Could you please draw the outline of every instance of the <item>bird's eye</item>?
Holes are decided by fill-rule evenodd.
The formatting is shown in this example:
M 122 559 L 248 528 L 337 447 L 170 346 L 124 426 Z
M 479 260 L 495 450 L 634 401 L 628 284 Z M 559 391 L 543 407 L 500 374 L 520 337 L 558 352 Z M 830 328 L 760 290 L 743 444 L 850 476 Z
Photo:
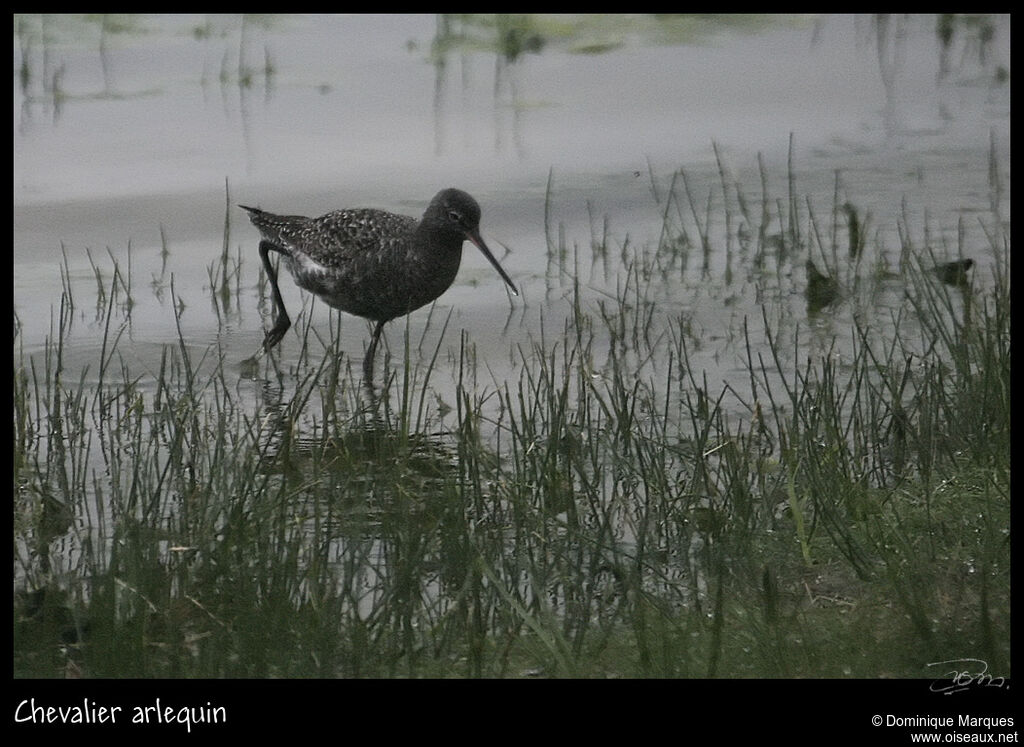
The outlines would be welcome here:
M 449 219 L 456 223 L 461 223 L 462 219 L 461 213 L 455 210 L 449 210 L 448 215 Z

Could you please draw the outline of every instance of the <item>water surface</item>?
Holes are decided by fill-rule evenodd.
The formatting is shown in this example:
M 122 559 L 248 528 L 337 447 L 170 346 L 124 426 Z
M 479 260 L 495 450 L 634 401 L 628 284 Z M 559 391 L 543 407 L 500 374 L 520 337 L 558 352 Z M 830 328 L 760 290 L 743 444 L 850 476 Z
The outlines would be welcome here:
M 242 360 L 255 352 L 270 321 L 260 300 L 256 233 L 229 200 L 284 213 L 317 214 L 341 207 L 372 206 L 418 215 L 438 189 L 456 185 L 474 194 L 483 206 L 482 231 L 523 293 L 510 301 L 484 257 L 468 246 L 456 285 L 438 301 L 437 319 L 453 312 L 446 347 L 455 348 L 464 329 L 498 382 L 515 371 L 510 349 L 538 338 L 542 316 L 551 329 L 569 313 L 570 274 L 578 267 L 584 301 L 591 309 L 623 280 L 618 248 L 658 246 L 672 177 L 680 168 L 719 248 L 704 263 L 699 256 L 652 290 L 661 323 L 685 313 L 705 345 L 694 351 L 711 382 L 728 381 L 741 353 L 733 344 L 744 319 L 760 325 L 762 306 L 806 324 L 802 278 L 786 278 L 766 300 L 744 259 L 726 268 L 726 236 L 721 168 L 755 205 L 761 198 L 760 153 L 772 201 L 788 199 L 787 164 L 791 151 L 799 203 L 828 226 L 834 204 L 849 201 L 870 218 L 871 242 L 883 255 L 899 256 L 901 220 L 914 243 L 944 257 L 962 252 L 977 258 L 980 283 L 986 275 L 984 224 L 1005 220 L 1009 198 L 1009 94 L 999 72 L 1009 68 L 1009 18 L 996 18 L 995 36 L 985 49 L 965 34 L 944 54 L 932 15 L 890 19 L 883 34 L 872 16 L 752 17 L 727 22 L 642 16 L 531 18 L 519 36 L 499 35 L 493 19 L 450 19 L 432 16 L 230 16 L 28 17 L 16 20 L 14 301 L 24 350 L 38 352 L 50 330 L 63 283 L 71 287 L 76 311 L 66 366 L 94 366 L 106 325 L 95 267 L 108 282 L 115 265 L 130 284 L 132 303 L 119 311 L 139 367 L 156 370 L 162 345 L 177 342 L 178 329 L 198 351 L 218 343 L 229 360 Z M 211 286 L 223 249 L 226 209 L 230 224 L 228 254 L 241 262 L 235 299 L 218 313 Z M 326 331 L 332 311 L 284 281 L 285 303 Z M 364 321 L 342 315 L 342 347 L 358 362 L 369 331 Z M 693 239 L 700 232 L 680 190 L 677 227 Z M 290 335 L 279 348 L 282 364 L 294 361 L 300 344 Z M 429 314 L 424 309 L 409 318 L 412 339 L 419 339 Z M 389 345 L 399 347 L 402 323 L 388 326 Z M 595 241 L 612 247 L 607 259 L 593 255 Z M 1004 192 L 992 190 L 992 154 Z M 852 310 L 839 308 L 828 320 L 849 321 Z

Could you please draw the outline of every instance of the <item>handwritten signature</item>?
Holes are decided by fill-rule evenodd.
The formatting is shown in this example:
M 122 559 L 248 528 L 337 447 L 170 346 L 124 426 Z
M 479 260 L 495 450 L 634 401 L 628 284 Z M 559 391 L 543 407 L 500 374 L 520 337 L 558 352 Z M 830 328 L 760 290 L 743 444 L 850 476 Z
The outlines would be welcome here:
M 929 667 L 937 666 L 952 665 L 956 667 L 946 673 L 947 679 L 935 679 L 930 686 L 930 691 L 947 695 L 965 691 L 972 686 L 979 687 L 990 687 L 1003 688 L 1009 686 L 1005 678 L 1001 676 L 994 676 L 988 673 L 988 665 L 984 660 L 968 658 L 932 662 L 925 665 Z M 958 668 L 970 664 L 971 668 Z M 980 669 L 980 671 L 971 671 L 975 669 Z

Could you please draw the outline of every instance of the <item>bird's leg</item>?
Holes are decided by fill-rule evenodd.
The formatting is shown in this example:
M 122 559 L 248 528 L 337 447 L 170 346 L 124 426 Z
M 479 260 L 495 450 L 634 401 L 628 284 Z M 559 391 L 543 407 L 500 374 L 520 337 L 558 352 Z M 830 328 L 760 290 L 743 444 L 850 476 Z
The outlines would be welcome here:
M 371 341 L 364 362 L 364 378 L 366 382 L 372 386 L 374 363 L 375 353 L 385 322 L 383 321 L 378 321 L 373 331 Z
M 263 239 L 259 245 L 260 256 L 271 283 L 271 288 L 277 314 L 276 323 L 266 334 L 263 346 L 264 351 L 268 351 L 281 340 L 291 325 L 291 321 L 285 308 L 278 284 L 278 274 L 269 257 L 269 251 L 281 251 L 276 245 Z

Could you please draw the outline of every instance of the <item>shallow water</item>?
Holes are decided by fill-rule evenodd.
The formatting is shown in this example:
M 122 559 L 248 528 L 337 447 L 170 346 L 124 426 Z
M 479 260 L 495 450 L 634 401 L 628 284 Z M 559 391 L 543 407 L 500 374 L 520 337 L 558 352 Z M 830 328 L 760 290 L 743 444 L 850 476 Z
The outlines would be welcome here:
M 459 514 L 470 503 L 472 533 L 494 533 L 497 556 L 514 553 L 502 480 L 479 480 L 471 497 L 454 473 L 495 449 L 499 475 L 513 475 L 557 535 L 575 487 L 549 471 L 544 441 L 597 445 L 590 489 L 616 506 L 611 550 L 632 555 L 634 541 L 660 552 L 649 581 L 678 603 L 701 604 L 708 589 L 705 536 L 729 510 L 687 470 L 755 448 L 764 483 L 757 486 L 767 519 L 780 504 L 776 444 L 754 430 L 752 415 L 783 420 L 789 407 L 774 370 L 767 336 L 776 338 L 789 384 L 802 363 L 828 354 L 841 378 L 860 329 L 884 368 L 894 349 L 930 355 L 934 344 L 906 300 L 921 275 L 901 266 L 971 256 L 976 290 L 991 285 L 995 246 L 1009 240 L 1009 164 L 1008 18 L 998 18 L 992 43 L 957 37 L 942 76 L 933 16 L 891 20 L 887 36 L 870 17 L 540 17 L 496 45 L 494 19 L 446 19 L 430 16 L 141 16 L 128 18 L 20 16 L 15 21 L 15 361 L 30 383 L 15 396 L 16 476 L 32 474 L 16 493 L 15 589 L 56 595 L 88 610 L 97 584 L 109 575 L 128 600 L 116 615 L 130 620 L 135 570 L 187 586 L 214 583 L 190 600 L 220 597 L 222 583 L 294 570 L 300 597 L 314 558 L 327 558 L 340 599 L 356 600 L 360 622 L 394 604 L 392 574 L 405 575 L 405 520 L 424 518 L 430 551 L 413 565 L 423 586 L 414 595 L 448 604 L 445 564 L 462 562 L 434 525 L 438 504 Z M 370 325 L 315 301 L 285 277 L 281 287 L 295 326 L 251 379 L 239 364 L 257 350 L 272 321 L 253 230 L 237 203 L 313 215 L 341 207 L 372 206 L 418 215 L 438 188 L 466 188 L 483 206 L 482 234 L 523 293 L 511 299 L 488 262 L 468 245 L 458 279 L 436 304 L 388 325 L 376 373 L 412 376 L 411 429 L 383 428 L 363 410 L 358 380 Z M 619 419 L 600 409 L 635 378 L 634 402 L 621 401 L 638 438 L 671 477 L 673 507 L 652 537 L 638 535 L 631 510 L 649 511 L 629 462 L 619 465 L 602 428 Z M 538 411 L 517 413 L 517 399 L 559 397 L 536 382 L 571 357 L 565 387 L 591 388 L 585 412 L 557 434 Z M 816 314 L 808 308 L 806 261 L 809 257 L 850 291 Z M 473 428 L 492 439 L 469 460 L 460 456 L 458 383 L 465 372 Z M 866 219 L 861 264 L 848 262 L 847 201 Z M 210 619 L 236 632 L 268 622 L 246 602 L 241 619 Z M 549 554 L 548 536 L 528 531 L 527 553 Z M 784 247 L 793 229 L 778 217 L 795 211 L 799 245 Z M 947 313 L 963 312 L 961 289 L 949 289 Z M 341 351 L 339 381 L 320 341 Z M 516 564 L 494 589 L 524 582 Z M 577 302 L 582 312 L 579 348 L 571 324 Z M 385 400 L 390 425 L 405 402 Z M 25 612 L 22 630 L 41 627 L 34 612 Z M 60 363 L 46 348 L 60 337 Z M 716 427 L 714 445 L 697 421 Z
M 645 289 L 657 303 L 658 324 L 685 314 L 700 342 L 690 363 L 714 385 L 744 375 L 739 331 L 747 318 L 761 347 L 761 309 L 788 321 L 846 340 L 854 308 L 839 306 L 824 320 L 807 319 L 801 278 L 782 277 L 766 299 L 745 255 L 728 256 L 716 144 L 730 181 L 741 186 L 752 206 L 760 205 L 759 153 L 763 155 L 772 202 L 787 199 L 787 159 L 791 138 L 798 202 L 830 229 L 833 203 L 850 201 L 871 218 L 869 239 L 893 265 L 900 254 L 899 222 L 904 220 L 919 251 L 927 243 L 938 257 L 975 256 L 977 282 L 985 284 L 989 261 L 983 226 L 1009 220 L 1009 91 L 995 71 L 1009 65 L 1009 19 L 1001 17 L 984 59 L 968 37 L 955 38 L 949 73 L 939 78 L 940 49 L 931 15 L 892 21 L 882 55 L 871 16 L 762 17 L 731 25 L 643 17 L 543 18 L 534 21 L 544 46 L 511 59 L 496 52 L 490 27 L 427 16 L 278 16 L 256 19 L 227 16 L 137 16 L 103 30 L 98 19 L 23 16 L 16 23 L 15 68 L 23 84 L 15 87 L 15 311 L 25 352 L 35 354 L 51 331 L 63 282 L 71 287 L 75 308 L 64 366 L 95 371 L 107 320 L 93 264 L 108 284 L 115 264 L 130 286 L 132 303 L 114 302 L 139 371 L 157 371 L 162 345 L 177 343 L 178 330 L 197 352 L 217 343 L 231 362 L 255 353 L 270 322 L 260 298 L 256 235 L 240 210 L 230 206 L 229 256 L 242 259 L 236 295 L 218 314 L 211 286 L 223 249 L 226 182 L 232 203 L 256 204 L 277 212 L 316 214 L 341 207 L 374 206 L 417 215 L 438 189 L 454 184 L 474 194 L 483 206 L 482 232 L 523 295 L 508 301 L 500 279 L 480 254 L 468 246 L 456 284 L 437 303 L 435 322 L 453 311 L 444 349 L 456 351 L 464 329 L 495 384 L 516 372 L 511 348 L 539 339 L 540 324 L 557 330 L 570 309 L 570 273 L 577 266 L 588 311 L 624 281 L 619 248 L 657 246 L 666 210 L 664 200 L 676 169 L 684 169 L 700 219 L 710 198 L 710 228 L 716 247 L 705 268 L 700 250 L 691 248 L 687 265 Z M 297 328 L 307 313 L 326 336 L 332 311 L 295 288 L 288 279 L 281 287 Z M 341 347 L 358 363 L 369 335 L 365 321 L 342 315 Z M 693 239 L 696 223 L 680 190 L 670 212 Z M 300 344 L 290 332 L 278 350 L 285 371 L 295 362 Z M 409 317 L 410 339 L 419 340 L 429 315 L 425 309 Z M 388 345 L 398 356 L 405 323 L 388 327 Z M 994 152 L 1004 192 L 992 194 L 989 155 Z M 591 248 L 607 231 L 608 259 L 596 258 Z M 548 237 L 569 251 L 561 266 L 550 250 Z M 442 324 L 435 324 L 421 346 L 429 355 Z M 544 199 L 551 179 L 548 227 Z

